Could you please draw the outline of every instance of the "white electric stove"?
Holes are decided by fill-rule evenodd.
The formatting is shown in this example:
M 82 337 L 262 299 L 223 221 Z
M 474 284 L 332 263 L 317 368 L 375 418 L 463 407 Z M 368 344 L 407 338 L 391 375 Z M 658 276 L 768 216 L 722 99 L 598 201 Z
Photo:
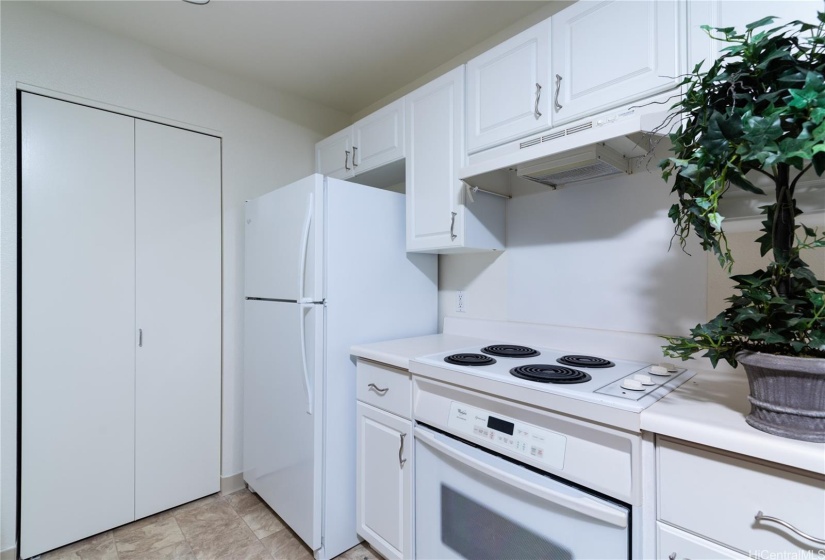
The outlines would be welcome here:
M 410 361 L 413 383 L 416 497 L 416 556 L 428 558 L 641 558 L 653 550 L 651 523 L 655 523 L 652 492 L 645 492 L 642 471 L 652 469 L 652 439 L 639 432 L 640 412 L 689 379 L 694 372 L 668 363 L 649 363 L 535 346 L 502 343 L 473 346 L 419 357 Z

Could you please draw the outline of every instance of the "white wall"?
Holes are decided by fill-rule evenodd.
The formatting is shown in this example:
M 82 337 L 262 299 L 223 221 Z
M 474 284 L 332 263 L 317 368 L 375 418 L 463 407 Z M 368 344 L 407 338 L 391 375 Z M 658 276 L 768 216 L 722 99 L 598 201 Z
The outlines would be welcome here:
M 557 190 L 516 178 L 512 179 L 512 198 L 507 204 L 507 250 L 502 254 L 450 255 L 440 257 L 440 317 L 449 316 L 512 321 L 650 334 L 678 334 L 704 320 L 706 305 L 707 262 L 703 253 L 694 246 L 692 258 L 680 251 L 677 245 L 668 252 L 673 226 L 666 214 L 671 203 L 670 186 L 662 180 L 656 164 L 664 151 L 640 163 L 633 174 L 562 186 Z M 466 290 L 467 312 L 455 312 L 455 290 Z
M 16 233 L 17 178 L 16 160 L 16 86 L 23 83 L 119 107 L 216 131 L 223 139 L 223 320 L 223 398 L 222 475 L 227 476 L 241 472 L 241 366 L 243 201 L 311 173 L 314 142 L 350 124 L 350 116 L 222 74 L 87 25 L 64 18 L 30 2 L 3 2 L 0 35 L 0 149 L 2 156 L 0 171 L 0 244 L 2 254 L 0 290 L 2 317 L 0 324 L 0 386 L 2 437 L 0 551 L 14 546 L 16 506 L 16 383 L 17 379 L 16 334 Z

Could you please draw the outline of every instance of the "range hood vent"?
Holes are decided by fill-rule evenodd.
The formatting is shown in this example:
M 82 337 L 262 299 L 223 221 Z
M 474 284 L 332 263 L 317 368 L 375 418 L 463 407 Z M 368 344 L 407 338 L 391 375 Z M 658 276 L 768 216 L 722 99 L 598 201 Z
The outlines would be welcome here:
M 553 187 L 561 185 L 629 172 L 630 167 L 627 159 L 615 151 L 602 144 L 594 144 L 575 150 L 562 153 L 526 164 L 517 166 L 517 175 L 529 180 Z

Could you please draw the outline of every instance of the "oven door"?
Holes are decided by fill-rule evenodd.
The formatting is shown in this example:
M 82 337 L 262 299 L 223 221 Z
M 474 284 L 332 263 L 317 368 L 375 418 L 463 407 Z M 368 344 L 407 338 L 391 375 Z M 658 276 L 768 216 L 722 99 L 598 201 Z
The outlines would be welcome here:
M 423 559 L 465 558 L 474 560 L 535 559 L 614 559 L 629 558 L 630 545 L 629 508 L 597 497 L 526 467 L 418 424 L 415 430 L 415 537 L 416 557 Z

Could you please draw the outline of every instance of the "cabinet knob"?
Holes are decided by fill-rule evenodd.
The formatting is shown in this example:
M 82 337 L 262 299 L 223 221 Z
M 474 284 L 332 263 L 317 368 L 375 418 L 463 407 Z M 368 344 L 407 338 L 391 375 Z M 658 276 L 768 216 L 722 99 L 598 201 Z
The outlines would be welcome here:
M 675 551 L 668 556 L 668 560 L 676 560 L 677 556 L 677 554 Z

